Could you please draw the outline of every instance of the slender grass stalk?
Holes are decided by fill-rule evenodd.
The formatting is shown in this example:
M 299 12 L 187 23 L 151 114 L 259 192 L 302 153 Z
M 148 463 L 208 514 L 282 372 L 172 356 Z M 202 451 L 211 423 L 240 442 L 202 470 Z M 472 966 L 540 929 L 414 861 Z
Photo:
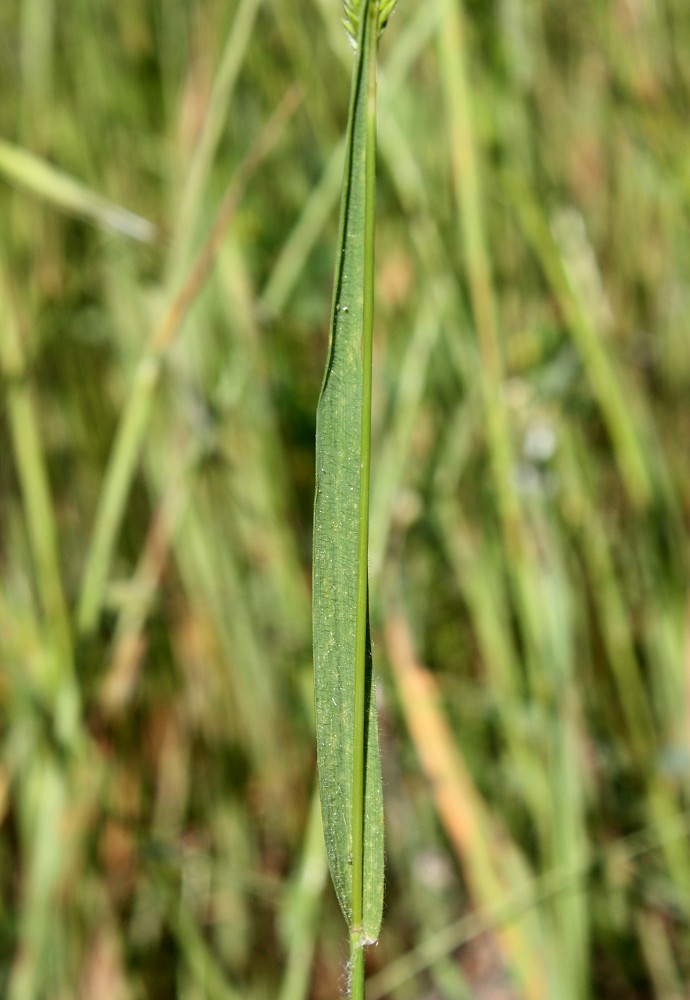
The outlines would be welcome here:
M 386 639 L 390 662 L 403 713 L 435 798 L 437 813 L 461 864 L 470 896 L 480 906 L 486 906 L 505 896 L 511 887 L 519 888 L 531 879 L 530 867 L 508 834 L 491 815 L 455 740 L 442 707 L 438 688 L 432 674 L 418 662 L 407 623 L 402 613 L 390 617 L 386 624 Z M 546 938 L 537 915 L 531 915 L 536 918 L 498 932 L 496 936 L 520 986 L 520 995 L 526 998 L 541 998 L 547 995 L 546 974 L 541 956 Z
M 223 50 L 204 122 L 194 150 L 180 196 L 179 207 L 167 268 L 170 285 L 174 287 L 183 279 L 191 243 L 201 211 L 202 199 L 228 114 L 234 90 L 248 47 L 262 0 L 243 0 L 237 7 Z
M 372 358 L 374 293 L 374 230 L 376 111 L 376 44 L 371 40 L 366 65 L 366 105 L 365 206 L 362 359 L 363 372 L 361 438 L 357 597 L 353 787 L 353 863 L 352 927 L 351 932 L 353 954 L 362 962 L 360 941 L 363 931 L 363 866 L 365 745 L 366 663 L 368 618 L 369 505 L 371 457 Z M 377 28 L 374 21 L 370 30 L 373 36 Z
M 17 916 L 19 937 L 23 945 L 15 954 L 3 992 L 9 1000 L 33 1000 L 49 991 L 46 957 L 55 944 L 56 930 L 55 912 L 59 908 L 60 886 L 67 859 L 67 846 L 63 838 L 55 836 L 56 823 L 64 818 L 69 792 L 64 774 L 55 756 L 44 752 L 35 752 L 35 758 L 24 772 L 21 805 L 21 825 L 22 841 L 25 845 L 25 880 Z
M 327 866 L 324 848 L 318 787 L 315 787 L 305 833 L 303 852 L 296 881 L 288 897 L 283 918 L 284 927 L 283 933 L 287 946 L 287 956 L 284 976 L 277 1000 L 305 1000 L 309 992 L 310 974 L 317 933 L 320 904 L 327 877 Z
M 303 276 L 308 258 L 311 253 L 339 199 L 342 186 L 342 168 L 345 146 L 345 138 L 333 148 L 325 162 L 321 177 L 312 189 L 290 234 L 285 241 L 260 296 L 260 307 L 268 316 L 277 317 L 286 307 L 299 279 Z M 391 144 L 385 142 L 386 133 L 390 131 L 396 96 L 409 76 L 411 69 L 432 36 L 436 26 L 437 8 L 421 6 L 414 11 L 397 37 L 385 64 L 385 92 L 377 97 L 377 109 L 381 100 L 386 114 L 380 124 L 384 129 L 379 145 L 386 168 L 394 174 L 401 166 L 399 151 L 390 149 Z M 333 53 L 340 58 L 341 46 Z M 415 163 L 416 177 L 420 177 L 418 165 Z M 380 78 L 382 67 L 380 63 L 377 70 Z M 427 212 L 424 221 L 431 221 Z M 345 51 L 343 58 L 349 58 Z
M 444 15 L 439 27 L 439 64 L 447 107 L 446 114 L 450 134 L 452 177 L 458 212 L 458 229 L 465 262 L 469 295 L 481 362 L 481 385 L 485 411 L 487 444 L 500 516 L 503 524 L 506 546 L 513 551 L 517 561 L 521 560 L 524 543 L 518 499 L 510 484 L 513 459 L 508 419 L 502 388 L 505 374 L 501 339 L 483 205 L 484 201 L 480 159 L 476 140 L 473 103 L 467 64 L 465 16 L 463 6 L 451 0 L 443 0 L 441 5 Z
M 533 247 L 558 303 L 564 320 L 579 354 L 611 439 L 617 463 L 631 501 L 637 506 L 644 508 L 650 503 L 654 489 L 651 480 L 648 460 L 640 430 L 640 403 L 635 386 L 618 371 L 598 330 L 572 272 L 554 236 L 538 199 L 530 189 L 517 175 L 505 174 L 504 181 L 506 191 L 527 239 Z
M 378 1000 L 389 995 L 446 956 L 491 930 L 512 923 L 524 915 L 527 911 L 576 887 L 585 885 L 599 867 L 631 865 L 671 845 L 686 840 L 690 827 L 690 812 L 685 811 L 610 842 L 606 847 L 583 859 L 575 866 L 547 870 L 532 882 L 519 888 L 492 904 L 462 917 L 420 943 L 392 962 L 370 979 L 370 1000 Z
M 141 555 L 131 585 L 135 600 L 126 601 L 119 614 L 109 665 L 101 686 L 99 701 L 105 714 L 113 714 L 122 709 L 134 692 L 136 678 L 146 647 L 143 633 L 169 554 L 171 543 L 182 521 L 189 500 L 186 479 L 190 473 L 191 462 L 183 464 L 183 471 L 171 481 L 153 514 Z
M 21 490 L 37 585 L 49 665 L 41 681 L 44 696 L 53 702 L 56 729 L 61 739 L 70 744 L 78 736 L 80 701 L 74 670 L 74 656 L 70 620 L 62 581 L 58 548 L 58 529 L 52 501 L 46 459 L 43 448 L 36 407 L 26 377 L 26 363 L 14 309 L 11 289 L 0 260 L 0 322 L 3 332 L 0 338 L 0 373 L 8 383 L 7 404 L 10 430 Z
M 330 869 L 338 898 L 350 930 L 350 994 L 354 1000 L 364 998 L 364 946 L 377 940 L 381 921 L 383 889 L 383 826 L 381 782 L 368 619 L 369 496 L 371 452 L 371 392 L 374 292 L 374 222 L 376 118 L 376 63 L 378 36 L 392 5 L 365 0 L 345 5 L 345 23 L 356 50 L 350 98 L 338 252 L 332 309 L 329 358 L 317 415 L 317 479 L 314 527 L 314 654 L 318 761 L 325 838 Z
M 78 629 L 83 634 L 88 634 L 95 628 L 102 603 L 108 573 L 117 535 L 122 519 L 128 494 L 148 427 L 156 388 L 160 377 L 164 354 L 176 336 L 188 312 L 201 290 L 213 266 L 224 234 L 235 215 L 249 180 L 279 140 L 300 99 L 299 91 L 293 89 L 286 94 L 230 182 L 211 229 L 178 293 L 174 296 L 152 336 L 146 352 L 140 361 L 118 428 L 101 495 L 91 543 L 88 550 L 77 612 Z

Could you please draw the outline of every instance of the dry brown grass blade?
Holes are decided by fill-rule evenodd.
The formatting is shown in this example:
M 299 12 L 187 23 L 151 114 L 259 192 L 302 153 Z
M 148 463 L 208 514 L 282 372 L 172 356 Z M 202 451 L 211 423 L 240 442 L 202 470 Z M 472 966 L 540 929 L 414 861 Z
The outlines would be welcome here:
M 489 811 L 468 769 L 443 710 L 439 688 L 432 674 L 418 660 L 407 620 L 400 614 L 394 614 L 387 620 L 385 634 L 387 651 L 403 713 L 423 770 L 429 781 L 439 819 L 454 849 L 474 906 L 488 906 L 518 886 L 509 883 L 505 863 L 518 861 L 518 850 Z M 513 973 L 520 986 L 520 997 L 546 998 L 546 972 L 539 960 L 540 949 L 533 939 L 534 919 L 494 931 L 506 965 Z
M 157 354 L 165 350 L 177 333 L 189 309 L 197 297 L 212 268 L 223 238 L 239 207 L 248 182 L 279 141 L 288 122 L 294 114 L 302 99 L 301 89 L 296 85 L 288 90 L 229 184 L 208 236 L 203 244 L 183 285 L 170 304 L 154 333 L 150 349 L 152 354 Z
M 120 615 L 109 665 L 101 686 L 99 701 L 104 714 L 112 716 L 123 710 L 133 697 L 148 643 L 143 631 L 169 559 L 170 547 L 176 527 L 180 520 L 186 499 L 185 486 L 181 477 L 171 483 L 152 515 L 136 572 L 131 582 L 131 592 Z

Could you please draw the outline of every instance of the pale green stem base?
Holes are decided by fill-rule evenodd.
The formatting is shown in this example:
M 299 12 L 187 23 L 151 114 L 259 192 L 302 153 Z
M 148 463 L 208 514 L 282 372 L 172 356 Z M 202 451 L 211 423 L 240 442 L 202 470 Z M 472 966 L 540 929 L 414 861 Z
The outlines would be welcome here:
M 365 994 L 364 984 L 365 980 L 365 972 L 364 947 L 359 934 L 351 934 L 351 947 L 349 968 L 350 980 L 350 1000 L 364 1000 Z

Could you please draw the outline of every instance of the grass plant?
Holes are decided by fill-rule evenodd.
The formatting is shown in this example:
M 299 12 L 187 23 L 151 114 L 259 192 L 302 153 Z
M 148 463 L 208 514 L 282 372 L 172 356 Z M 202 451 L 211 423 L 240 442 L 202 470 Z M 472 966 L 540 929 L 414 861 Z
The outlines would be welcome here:
M 362 989 L 366 937 L 366 998 L 678 1000 L 690 978 L 689 709 L 690 441 L 688 46 L 687 0 L 575 5 L 567 0 L 436 0 L 398 5 L 330 0 L 6 0 L 0 11 L 0 994 L 10 1000 L 326 999 Z M 381 786 L 386 818 L 385 920 L 381 921 Z M 378 103 L 375 224 L 372 97 L 375 61 Z M 325 803 L 322 834 L 315 736 Z M 330 368 L 319 404 L 331 320 Z M 353 930 L 351 957 L 341 909 Z
M 313 617 L 317 748 L 325 840 L 332 878 L 350 933 L 350 995 L 356 1000 L 364 998 L 364 947 L 378 941 L 382 914 L 384 874 L 382 790 L 369 623 L 369 494 L 370 490 L 374 287 L 374 224 L 376 168 L 376 71 L 378 40 L 391 6 L 367 0 L 345 4 L 345 24 L 355 51 L 348 124 L 338 246 L 331 317 L 329 355 L 316 420 L 316 489 L 314 526 Z

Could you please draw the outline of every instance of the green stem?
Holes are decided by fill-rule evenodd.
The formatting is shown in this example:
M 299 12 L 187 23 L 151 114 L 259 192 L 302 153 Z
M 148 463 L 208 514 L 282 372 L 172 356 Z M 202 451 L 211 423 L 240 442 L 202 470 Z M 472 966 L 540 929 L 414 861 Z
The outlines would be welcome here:
M 127 500 L 145 442 L 165 355 L 211 272 L 223 238 L 239 207 L 248 182 L 279 140 L 300 99 L 299 90 L 291 87 L 271 116 L 230 181 L 210 231 L 178 292 L 171 299 L 140 361 L 118 426 L 99 501 L 91 543 L 88 549 L 77 611 L 77 629 L 83 636 L 93 632 L 97 625 L 118 534 L 124 515 Z
M 365 990 L 364 986 L 365 978 L 364 948 L 361 939 L 361 934 L 356 936 L 355 932 L 351 932 L 351 943 L 349 977 L 350 979 L 350 1000 L 364 1000 L 365 996 Z
M 57 731 L 60 737 L 70 744 L 78 735 L 79 693 L 74 670 L 74 655 L 70 619 L 61 576 L 58 541 L 58 529 L 37 411 L 32 395 L 10 284 L 6 276 L 4 261 L 0 261 L 0 373 L 7 382 L 7 408 L 10 433 L 16 464 L 41 610 L 50 665 L 42 676 L 43 694 L 53 701 Z
M 365 207 L 362 360 L 362 395 L 357 596 L 353 778 L 352 837 L 352 996 L 357 997 L 356 979 L 361 976 L 363 997 L 363 977 L 364 971 L 362 949 L 363 927 L 364 809 L 366 690 L 366 667 L 368 608 L 368 564 L 371 433 L 372 362 L 374 295 L 374 225 L 375 203 L 376 105 L 377 3 L 371 2 L 362 15 L 370 19 L 370 41 L 365 69 L 367 76 L 365 170 Z

